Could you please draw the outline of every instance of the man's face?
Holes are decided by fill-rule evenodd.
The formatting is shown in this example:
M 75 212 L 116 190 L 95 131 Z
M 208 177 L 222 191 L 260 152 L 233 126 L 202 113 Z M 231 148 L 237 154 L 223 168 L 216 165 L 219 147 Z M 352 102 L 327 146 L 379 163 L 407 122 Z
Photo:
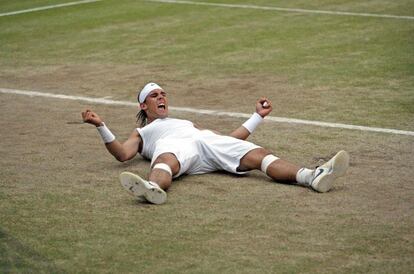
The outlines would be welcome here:
M 168 117 L 168 101 L 166 95 L 164 91 L 160 89 L 156 89 L 156 90 L 151 91 L 149 95 L 146 97 L 145 102 L 140 104 L 141 109 L 142 109 L 147 112 L 148 120 L 150 122 L 158 118 L 164 118 Z

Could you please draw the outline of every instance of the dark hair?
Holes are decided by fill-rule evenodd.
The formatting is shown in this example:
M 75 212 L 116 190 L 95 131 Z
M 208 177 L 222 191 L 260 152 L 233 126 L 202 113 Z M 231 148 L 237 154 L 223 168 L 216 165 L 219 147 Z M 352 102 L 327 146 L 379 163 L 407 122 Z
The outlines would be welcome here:
M 141 127 L 145 127 L 143 126 L 147 125 L 147 115 L 145 111 L 144 110 L 140 110 L 137 114 L 136 116 L 137 120 L 137 122 L 140 126 Z
M 144 110 L 140 110 L 137 114 L 136 116 L 137 120 L 137 125 L 138 123 L 140 127 L 145 127 L 143 126 L 147 125 L 147 115 L 145 111 Z M 140 94 L 142 90 L 139 93 L 138 91 L 137 99 L 138 103 L 140 103 L 139 98 Z

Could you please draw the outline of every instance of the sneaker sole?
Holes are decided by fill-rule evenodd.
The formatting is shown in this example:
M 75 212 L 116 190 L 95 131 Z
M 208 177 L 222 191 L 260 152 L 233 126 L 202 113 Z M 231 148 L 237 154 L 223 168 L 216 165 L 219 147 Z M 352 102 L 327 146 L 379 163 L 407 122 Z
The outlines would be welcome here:
M 139 199 L 144 198 L 150 202 L 154 204 L 162 204 L 166 202 L 167 196 L 165 192 L 160 189 L 151 188 L 147 188 L 145 184 L 145 180 L 144 180 L 139 176 L 135 174 L 128 172 L 122 172 L 120 175 L 120 180 L 121 184 L 128 193 L 133 196 Z
M 349 154 L 345 151 L 340 151 L 330 160 L 332 163 L 332 172 L 326 175 L 319 180 L 316 186 L 313 187 L 315 190 L 322 193 L 327 192 L 332 188 L 332 185 L 335 179 L 339 177 L 344 176 L 349 166 L 349 158 L 350 160 Z

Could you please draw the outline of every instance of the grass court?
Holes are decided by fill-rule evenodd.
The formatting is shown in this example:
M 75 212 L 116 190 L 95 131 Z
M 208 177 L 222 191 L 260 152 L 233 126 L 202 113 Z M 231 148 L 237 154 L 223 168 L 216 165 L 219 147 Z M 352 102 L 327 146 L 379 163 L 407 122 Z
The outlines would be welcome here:
M 242 177 L 221 173 L 183 177 L 174 182 L 165 205 L 155 206 L 135 201 L 119 186 L 118 175 L 125 170 L 146 176 L 150 164 L 139 156 L 127 163 L 118 163 L 105 149 L 93 126 L 81 124 L 81 111 L 90 107 L 100 115 L 119 140 L 124 141 L 135 128 L 136 107 L 95 104 L 86 102 L 0 93 L 0 273 L 7 273 L 320 273 L 412 273 L 414 252 L 414 137 L 410 136 L 267 121 L 258 128 L 249 140 L 271 150 L 281 158 L 311 167 L 321 164 L 343 148 L 351 154 L 351 165 L 346 177 L 339 179 L 331 193 L 319 194 L 308 189 L 272 182 L 258 171 Z M 171 106 L 252 114 L 257 97 L 266 96 L 273 102 L 272 116 L 414 131 L 414 2 L 406 0 L 357 1 L 321 0 L 315 1 L 225 0 L 209 0 L 184 3 L 122 0 L 100 1 L 0 17 L 0 88 L 24 90 L 135 102 L 137 90 L 149 81 L 156 81 L 167 91 Z M 203 127 L 229 133 L 244 122 L 242 118 L 171 111 L 170 116 L 191 120 Z M 70 2 L 58 0 L 1 0 L 0 14 Z M 332 12 L 324 14 L 295 11 L 237 7 L 247 5 Z M 360 13 L 396 15 L 396 18 L 359 16 Z M 357 15 L 338 15 L 333 12 L 349 12 Z M 201 2 L 213 5 L 196 5 Z

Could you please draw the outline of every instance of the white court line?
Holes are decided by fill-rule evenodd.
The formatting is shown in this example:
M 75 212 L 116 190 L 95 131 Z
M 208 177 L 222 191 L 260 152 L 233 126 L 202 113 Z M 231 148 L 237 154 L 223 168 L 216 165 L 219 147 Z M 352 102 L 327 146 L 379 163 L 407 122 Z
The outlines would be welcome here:
M 27 13 L 44 10 L 52 9 L 57 8 L 70 6 L 84 4 L 96 2 L 101 1 L 103 0 L 83 0 L 85 1 L 80 1 L 64 3 L 60 4 L 46 6 L 28 9 L 17 11 L 10 12 L 4 13 L 0 13 L 0 17 L 7 16 L 15 15 L 20 14 Z
M 198 2 L 191 1 L 173 0 L 143 0 L 149 2 L 165 3 L 180 4 L 184 4 L 199 5 L 232 8 L 256 9 L 263 10 L 283 11 L 290 12 L 322 14 L 334 15 L 351 16 L 373 17 L 399 19 L 414 20 L 414 16 L 406 16 L 394 15 L 382 14 L 366 13 L 344 12 L 338 11 L 316 10 L 293 8 L 286 8 L 266 6 L 233 4 L 218 3 Z M 104 0 L 85 0 L 83 1 L 79 1 L 53 5 L 17 11 L 12 12 L 0 13 L 0 17 L 32 12 L 63 7 L 69 6 L 89 3 L 102 1 Z
M 180 0 L 145 0 L 151 2 L 179 4 L 198 5 L 219 7 L 234 8 L 252 9 L 265 10 L 278 11 L 293 12 L 302 13 L 325 14 L 330 15 L 353 16 L 369 17 L 386 18 L 399 19 L 414 20 L 414 16 L 407 16 L 393 15 L 383 14 L 367 13 L 345 12 L 337 11 L 317 10 L 294 8 L 286 8 L 266 6 L 262 6 L 246 4 L 228 4 L 222 3 L 200 2 Z
M 305 120 L 281 117 L 267 116 L 264 120 L 282 123 L 299 124 L 343 129 L 358 130 L 372 132 L 386 133 L 400 135 L 414 136 L 414 131 L 408 131 L 393 129 L 382 128 L 361 126 L 344 124 Z M 43 97 L 87 102 L 95 104 L 117 105 L 126 106 L 137 106 L 137 103 L 125 101 L 118 101 L 102 98 L 96 98 L 80 96 L 75 96 L 32 91 L 17 90 L 13 89 L 0 88 L 0 93 L 20 95 L 35 97 Z M 239 118 L 250 118 L 251 114 L 242 113 L 200 109 L 177 107 L 170 106 L 169 109 L 173 111 L 181 112 L 185 112 L 210 115 L 215 116 L 227 116 Z

